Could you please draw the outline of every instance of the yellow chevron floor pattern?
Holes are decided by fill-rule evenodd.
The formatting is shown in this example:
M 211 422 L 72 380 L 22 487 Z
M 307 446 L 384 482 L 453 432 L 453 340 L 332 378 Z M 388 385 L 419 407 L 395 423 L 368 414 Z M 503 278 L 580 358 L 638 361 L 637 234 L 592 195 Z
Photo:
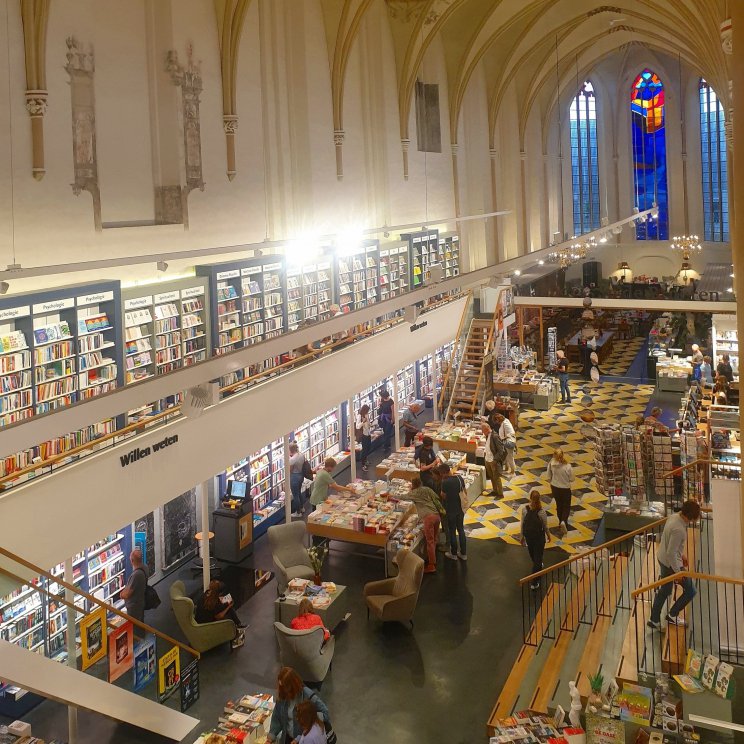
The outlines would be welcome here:
M 601 372 L 605 375 L 622 376 L 627 374 L 638 353 L 646 340 L 645 337 L 635 337 L 628 340 L 614 340 L 612 352 L 600 365 Z
M 470 537 L 478 539 L 500 539 L 512 545 L 519 545 L 521 510 L 528 501 L 529 492 L 534 488 L 539 489 L 547 504 L 549 524 L 554 540 L 549 547 L 559 548 L 568 553 L 575 553 L 581 545 L 591 545 L 602 514 L 601 509 L 607 498 L 597 491 L 594 477 L 593 448 L 581 431 L 583 423 L 578 415 L 585 407 L 594 411 L 597 422 L 632 423 L 638 414 L 643 413 L 654 390 L 653 386 L 610 382 L 584 385 L 571 381 L 572 403 L 568 405 L 555 404 L 549 411 L 520 410 L 516 475 L 503 477 L 504 499 L 498 500 L 487 491 L 475 501 L 465 516 L 465 529 Z M 562 447 L 573 467 L 574 473 L 573 500 L 568 534 L 562 537 L 557 530 L 557 518 L 545 472 L 553 450 Z M 581 402 L 584 388 L 592 398 L 592 405 L 584 406 Z

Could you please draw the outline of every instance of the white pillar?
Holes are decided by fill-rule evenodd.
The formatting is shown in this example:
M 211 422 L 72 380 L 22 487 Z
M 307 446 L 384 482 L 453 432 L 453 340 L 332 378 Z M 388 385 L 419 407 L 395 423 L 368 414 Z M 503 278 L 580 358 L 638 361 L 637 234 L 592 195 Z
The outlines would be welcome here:
M 283 440 L 284 463 L 285 479 L 284 483 L 285 499 L 285 520 L 288 525 L 291 521 L 292 501 L 289 448 L 290 440 L 289 435 L 285 433 Z
M 75 593 L 70 589 L 65 589 L 65 599 L 68 604 L 66 610 L 66 636 L 68 657 L 67 662 L 70 667 L 77 670 L 77 652 L 75 623 L 76 619 L 76 610 L 74 606 Z M 68 744 L 77 744 L 77 708 L 73 706 L 68 706 Z M 64 564 L 64 578 L 67 584 L 73 585 L 73 558 L 67 558 Z
M 401 445 L 400 440 L 400 431 L 398 417 L 399 417 L 398 404 L 398 394 L 397 371 L 394 371 L 392 375 L 393 401 L 393 420 L 395 440 L 395 447 L 396 451 L 400 449 Z
M 197 485 L 197 497 L 200 505 L 201 519 L 201 534 L 200 553 L 202 561 L 202 565 L 203 591 L 207 590 L 211 579 L 210 568 L 211 560 L 209 538 L 209 508 L 208 485 L 206 481 Z
M 438 371 L 438 360 L 437 349 L 435 349 L 432 355 L 432 361 L 431 370 L 432 378 L 433 412 L 433 421 L 440 421 L 439 412 L 438 408 L 439 404 L 439 398 L 437 389 Z
M 357 478 L 356 463 L 356 441 L 355 422 L 356 420 L 353 405 L 353 399 L 348 399 L 347 404 L 347 419 L 349 423 L 349 442 L 350 456 L 351 480 L 353 481 Z

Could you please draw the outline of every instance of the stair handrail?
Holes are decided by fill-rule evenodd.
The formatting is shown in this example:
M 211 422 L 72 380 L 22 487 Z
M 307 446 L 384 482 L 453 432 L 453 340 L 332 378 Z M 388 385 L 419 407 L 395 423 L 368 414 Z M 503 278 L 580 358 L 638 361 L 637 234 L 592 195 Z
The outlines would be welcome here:
M 497 313 L 494 311 L 492 323 L 489 326 L 489 332 L 484 349 L 484 359 L 490 353 L 492 349 L 494 332 L 497 320 Z M 485 361 L 481 365 L 474 395 L 474 399 L 471 410 L 471 416 L 475 414 L 476 407 L 478 404 L 478 394 L 480 390 L 485 368 Z
M 684 570 L 675 573 L 658 580 L 652 583 L 642 586 L 631 592 L 631 597 L 635 599 L 642 594 L 649 592 L 667 584 L 686 578 L 701 580 L 711 581 L 739 586 L 744 586 L 744 580 L 693 571 Z
M 449 385 L 450 377 L 452 370 L 455 365 L 455 361 L 459 347 L 462 342 L 462 337 L 466 320 L 469 314 L 473 291 L 469 289 L 465 295 L 466 301 L 463 310 L 454 343 L 453 351 L 450 363 L 443 379 L 441 390 L 441 394 L 445 395 Z M 444 419 L 448 421 L 450 410 L 452 397 L 450 394 Z M 440 400 L 440 407 L 443 405 Z
M 0 477 L 0 493 L 5 489 L 5 484 L 39 470 L 52 467 L 58 462 L 96 448 L 102 444 L 144 428 L 180 413 L 182 404 L 178 403 L 165 410 L 77 446 L 29 465 Z M 240 388 L 256 382 L 262 378 L 272 376 L 278 372 L 304 363 L 332 351 L 336 348 L 348 345 L 351 340 L 356 341 L 364 337 L 401 323 L 403 319 L 399 317 L 385 322 L 347 338 L 336 340 L 322 348 L 264 370 L 252 376 L 220 388 L 219 393 L 224 396 Z M 450 296 L 426 307 L 425 312 L 464 296 L 460 294 Z M 466 302 L 463 320 L 469 303 Z M 472 294 L 471 290 L 466 293 L 467 297 Z
M 576 562 L 580 561 L 589 556 L 602 551 L 621 542 L 650 531 L 654 528 L 662 525 L 667 521 L 668 517 L 663 518 L 647 524 L 630 532 L 582 552 L 578 553 L 563 561 L 541 570 L 518 580 L 518 584 L 523 585 L 528 582 L 534 582 L 543 576 Z
M 680 474 L 687 469 L 699 465 L 717 465 L 737 466 L 737 463 L 727 462 L 727 461 L 704 459 L 700 458 L 680 466 L 662 475 L 663 479 L 676 476 Z
M 197 658 L 201 656 L 200 652 L 145 623 L 136 619 L 80 588 L 68 583 L 60 576 L 55 575 L 48 571 L 39 567 L 34 564 L 4 548 L 0 547 L 0 555 L 28 569 L 34 573 L 60 585 L 75 594 L 84 597 L 96 605 L 114 614 L 140 628 L 176 646 Z M 49 593 L 46 589 L 35 584 L 28 580 L 14 574 L 6 568 L 0 567 L 0 573 L 18 582 L 48 595 Z M 68 602 L 64 601 L 65 606 L 70 606 Z M 76 611 L 80 609 L 75 607 Z

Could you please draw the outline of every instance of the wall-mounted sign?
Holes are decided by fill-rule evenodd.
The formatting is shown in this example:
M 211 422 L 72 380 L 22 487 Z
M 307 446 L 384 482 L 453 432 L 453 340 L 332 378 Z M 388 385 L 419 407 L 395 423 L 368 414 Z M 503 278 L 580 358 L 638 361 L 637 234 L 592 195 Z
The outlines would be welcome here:
M 181 298 L 184 299 L 203 295 L 205 290 L 203 286 L 194 287 L 188 288 L 181 290 Z
M 262 268 L 264 272 L 271 271 L 276 271 L 281 269 L 283 264 L 279 263 L 273 263 L 271 264 L 265 264 Z
M 157 303 L 171 302 L 179 299 L 179 291 L 177 290 L 167 292 L 154 295 L 154 302 Z
M 60 310 L 70 308 L 74 306 L 74 298 L 66 298 L 63 299 L 40 303 L 33 305 L 33 314 L 42 313 L 47 313 L 56 312 Z
M 134 650 L 134 681 L 133 690 L 137 691 L 145 687 L 155 678 L 156 672 L 156 642 L 154 636 L 150 636 L 138 644 Z
M 170 446 L 178 442 L 178 435 L 166 436 L 163 440 L 152 445 L 152 447 L 148 446 L 143 448 L 136 448 L 125 455 L 120 456 L 121 467 L 126 467 L 154 453 L 157 453 Z
M 76 298 L 76 306 L 83 306 L 112 301 L 114 296 L 113 291 L 109 291 L 105 292 L 101 292 L 80 296 Z
M 421 322 L 416 324 L 412 324 L 409 329 L 410 332 L 414 332 L 423 328 L 427 326 L 429 322 L 425 320 Z
M 251 267 L 246 267 L 241 270 L 241 275 L 246 276 L 257 274 L 261 273 L 262 270 L 260 266 L 253 266 Z
M 125 299 L 124 306 L 125 310 L 130 310 L 144 307 L 149 306 L 153 304 L 153 296 L 143 296 L 126 300 Z
M 5 320 L 10 320 L 30 315 L 30 306 L 20 306 L 22 307 L 9 308 L 4 310 L 0 310 L 0 321 Z
M 124 625 L 110 632 L 108 636 L 109 666 L 109 682 L 113 682 L 134 666 L 133 640 L 133 626 L 131 622 L 126 622 Z

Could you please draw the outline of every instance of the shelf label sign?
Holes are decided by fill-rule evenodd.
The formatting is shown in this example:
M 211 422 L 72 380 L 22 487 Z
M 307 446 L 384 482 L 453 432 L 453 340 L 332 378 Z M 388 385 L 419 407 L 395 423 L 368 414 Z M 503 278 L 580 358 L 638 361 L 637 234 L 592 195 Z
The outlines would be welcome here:
M 171 302 L 179 299 L 179 291 L 177 290 L 171 291 L 154 295 L 154 300 L 155 304 L 167 302 Z
M 33 305 L 33 313 L 46 313 L 58 311 L 64 309 L 70 308 L 74 306 L 74 298 L 66 298 L 63 299 L 40 303 Z
M 279 263 L 273 263 L 271 264 L 267 264 L 262 267 L 263 272 L 272 271 L 276 271 L 281 270 L 283 264 Z
M 252 267 L 248 267 L 241 270 L 241 275 L 248 276 L 261 273 L 262 270 L 260 266 L 256 266 Z
M 219 272 L 215 275 L 217 280 L 221 280 L 233 278 L 236 278 L 240 276 L 240 270 L 236 269 L 234 270 Z
M 134 298 L 125 300 L 124 305 L 125 310 L 130 310 L 144 307 L 152 305 L 153 301 L 153 296 L 144 296 L 142 297 Z
M 28 316 L 30 313 L 30 306 L 20 306 L 22 307 L 9 308 L 4 310 L 0 310 L 0 321 L 5 320 L 11 320 L 17 318 Z
M 105 302 L 112 301 L 114 297 L 113 291 L 107 291 L 80 296 L 76 298 L 76 306 L 82 306 Z
M 181 298 L 184 299 L 204 295 L 204 286 L 198 286 L 185 289 L 181 291 Z
M 549 327 L 547 331 L 548 361 L 550 369 L 556 368 L 557 362 L 557 327 Z

